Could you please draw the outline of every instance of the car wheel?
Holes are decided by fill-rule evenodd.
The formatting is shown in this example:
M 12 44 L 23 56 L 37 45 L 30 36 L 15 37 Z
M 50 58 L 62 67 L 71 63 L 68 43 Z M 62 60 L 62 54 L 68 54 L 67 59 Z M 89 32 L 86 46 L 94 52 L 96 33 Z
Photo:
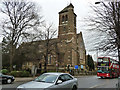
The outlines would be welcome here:
M 7 79 L 7 83 L 9 84 L 13 82 L 12 81 L 11 79 Z
M 77 86 L 73 86 L 72 90 L 77 90 Z

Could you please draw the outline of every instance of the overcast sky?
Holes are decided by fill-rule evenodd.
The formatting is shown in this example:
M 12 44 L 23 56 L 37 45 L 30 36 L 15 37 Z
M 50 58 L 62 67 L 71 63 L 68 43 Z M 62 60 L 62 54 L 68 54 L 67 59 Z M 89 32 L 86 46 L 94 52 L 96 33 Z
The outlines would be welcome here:
M 94 5 L 95 1 L 99 1 L 97 0 L 32 0 L 32 1 L 37 3 L 38 6 L 39 4 L 39 8 L 41 5 L 41 10 L 43 15 L 45 19 L 48 23 L 54 23 L 57 28 L 58 26 L 58 22 L 59 18 L 57 17 L 59 16 L 58 13 L 60 11 L 68 5 L 70 4 L 70 1 L 74 6 L 74 10 L 77 15 L 77 27 L 79 28 L 81 22 L 79 21 L 83 20 L 83 18 L 87 17 L 90 12 L 91 12 L 90 9 L 90 3 L 93 3 Z M 80 30 L 81 29 L 78 29 L 78 33 Z
M 37 4 L 40 9 L 41 6 L 41 13 L 43 14 L 44 18 L 45 19 L 47 23 L 53 23 L 56 29 L 57 28 L 58 30 L 59 15 L 58 13 L 68 5 L 71 3 L 73 4 L 74 8 L 74 12 L 76 13 L 77 17 L 77 32 L 78 34 L 81 30 L 82 32 L 84 41 L 87 52 L 88 55 L 88 53 L 92 55 L 95 61 L 97 60 L 97 56 L 100 56 L 98 55 L 97 55 L 97 51 L 93 52 L 90 52 L 89 49 L 90 47 L 91 49 L 90 42 L 88 35 L 89 36 L 88 34 L 92 34 L 90 35 L 94 34 L 90 32 L 91 33 L 87 33 L 85 29 L 86 27 L 84 22 L 85 22 L 84 18 L 88 18 L 91 14 L 95 15 L 94 14 L 90 6 L 91 4 L 94 5 L 95 5 L 95 2 L 99 1 L 108 2 L 108 1 L 110 2 L 111 0 L 31 0 Z M 99 7 L 99 4 L 98 5 Z
M 68 5 L 71 3 L 72 3 L 74 7 L 74 11 L 77 15 L 77 32 L 78 34 L 81 30 L 83 34 L 83 37 L 86 48 L 87 49 L 88 49 L 87 47 L 87 38 L 85 38 L 86 36 L 86 32 L 83 31 L 85 31 L 83 26 L 84 24 L 84 18 L 88 17 L 90 13 L 92 13 L 90 6 L 90 3 L 94 4 L 96 1 L 100 1 L 98 0 L 29 0 L 27 1 L 32 1 L 36 3 L 38 9 L 39 7 L 40 9 L 40 13 L 42 13 L 42 15 L 43 15 L 46 22 L 49 23 L 53 23 L 55 28 L 57 28 L 58 29 L 59 15 L 58 13 Z M 0 39 L 0 43 L 2 41 L 1 37 Z M 0 15 L 0 18 L 2 18 L 2 15 Z M 89 52 L 88 50 L 86 51 Z M 1 30 L 0 32 L 1 34 Z
M 84 41 L 87 51 L 87 55 L 88 53 L 91 54 L 92 54 L 93 58 L 96 60 L 95 56 L 96 57 L 97 57 L 96 53 L 97 52 L 93 53 L 94 52 L 90 53 L 88 50 L 87 39 L 88 39 L 87 36 L 87 32 L 86 34 L 84 27 L 85 29 L 84 24 L 84 18 L 89 17 L 90 13 L 92 13 L 92 11 L 90 7 L 91 4 L 95 5 L 95 2 L 98 1 L 100 0 L 32 0 L 34 3 L 35 1 L 39 8 L 40 7 L 41 7 L 41 11 L 39 11 L 43 14 L 44 18 L 45 19 L 47 23 L 53 23 L 56 29 L 57 28 L 58 30 L 59 16 L 58 12 L 59 12 L 63 9 L 68 5 L 70 4 L 70 1 L 74 6 L 74 11 L 77 15 L 77 32 L 78 34 L 81 30 L 83 34 L 83 37 Z
M 31 0 L 36 3 L 37 7 L 39 8 L 41 7 L 40 13 L 42 13 L 42 15 L 43 15 L 46 22 L 49 23 L 53 23 L 55 27 L 56 28 L 58 29 L 59 16 L 58 12 L 59 12 L 68 5 L 70 4 L 70 1 L 72 3 L 74 7 L 74 11 L 77 15 L 77 32 L 78 34 L 81 30 L 83 34 L 83 37 L 84 41 L 87 51 L 88 54 L 89 50 L 88 52 L 87 40 L 87 36 L 86 38 L 87 33 L 85 32 L 84 28 L 83 24 L 84 26 L 84 18 L 89 17 L 90 13 L 92 13 L 90 6 L 90 3 L 94 5 L 96 1 L 101 1 L 99 0 Z M 92 53 L 92 54 L 95 58 L 96 56 L 95 57 L 96 53 Z M 3 40 L 1 39 L 0 39 L 1 42 Z M 1 14 L 0 16 L 1 18 Z

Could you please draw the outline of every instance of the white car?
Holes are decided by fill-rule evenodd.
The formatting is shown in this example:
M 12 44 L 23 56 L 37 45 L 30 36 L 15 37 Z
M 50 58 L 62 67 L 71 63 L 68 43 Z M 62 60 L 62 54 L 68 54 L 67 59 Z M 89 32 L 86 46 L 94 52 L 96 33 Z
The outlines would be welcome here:
M 57 90 L 55 89 L 59 90 L 57 89 L 63 89 L 61 90 L 65 89 L 69 90 L 67 89 L 72 90 L 77 90 L 78 85 L 77 78 L 75 78 L 71 75 L 67 73 L 45 73 L 43 74 L 38 77 L 33 81 L 26 83 L 17 87 L 17 90 L 35 90 L 33 89 L 38 90 Z

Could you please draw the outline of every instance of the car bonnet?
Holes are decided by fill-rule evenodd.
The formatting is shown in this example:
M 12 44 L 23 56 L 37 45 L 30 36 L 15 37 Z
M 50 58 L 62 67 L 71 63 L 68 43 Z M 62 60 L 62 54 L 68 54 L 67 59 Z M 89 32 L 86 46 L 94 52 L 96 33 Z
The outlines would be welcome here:
M 48 88 L 53 85 L 54 85 L 54 83 L 50 83 L 40 82 L 33 81 L 26 83 L 19 86 L 16 88 Z

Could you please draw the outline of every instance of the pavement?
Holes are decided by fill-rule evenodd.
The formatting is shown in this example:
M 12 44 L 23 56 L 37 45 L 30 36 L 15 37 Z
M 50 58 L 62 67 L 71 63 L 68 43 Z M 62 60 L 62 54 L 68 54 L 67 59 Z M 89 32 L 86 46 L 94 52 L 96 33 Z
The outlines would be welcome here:
M 26 81 L 31 81 L 35 79 L 35 77 L 15 77 L 15 82 L 19 82 Z

